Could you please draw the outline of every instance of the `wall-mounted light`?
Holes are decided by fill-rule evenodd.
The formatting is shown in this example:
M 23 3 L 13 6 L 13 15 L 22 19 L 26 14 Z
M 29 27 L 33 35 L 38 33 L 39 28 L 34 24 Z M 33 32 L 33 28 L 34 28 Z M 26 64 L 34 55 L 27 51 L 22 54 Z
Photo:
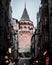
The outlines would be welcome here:
M 8 51 L 10 53 L 12 53 L 11 48 L 9 48 Z
M 3 58 L 8 59 L 8 56 L 7 55 Z
M 37 63 L 38 63 L 38 60 L 34 61 Z

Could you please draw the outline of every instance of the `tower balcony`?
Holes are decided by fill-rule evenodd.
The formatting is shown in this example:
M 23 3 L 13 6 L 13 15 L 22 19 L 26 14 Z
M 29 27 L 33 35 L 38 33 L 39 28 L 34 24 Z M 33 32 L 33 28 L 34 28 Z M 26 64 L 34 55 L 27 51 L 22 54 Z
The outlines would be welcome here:
M 19 31 L 29 31 L 30 33 L 30 30 L 28 29 L 22 28 L 24 29 L 19 29 Z

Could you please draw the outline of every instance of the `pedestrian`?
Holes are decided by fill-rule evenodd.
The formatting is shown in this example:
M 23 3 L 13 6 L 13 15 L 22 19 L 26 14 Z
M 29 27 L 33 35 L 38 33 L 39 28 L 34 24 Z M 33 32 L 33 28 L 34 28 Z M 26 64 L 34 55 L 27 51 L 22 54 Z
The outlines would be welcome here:
M 9 59 L 9 64 L 7 65 L 15 65 L 15 62 L 12 62 L 12 59 Z

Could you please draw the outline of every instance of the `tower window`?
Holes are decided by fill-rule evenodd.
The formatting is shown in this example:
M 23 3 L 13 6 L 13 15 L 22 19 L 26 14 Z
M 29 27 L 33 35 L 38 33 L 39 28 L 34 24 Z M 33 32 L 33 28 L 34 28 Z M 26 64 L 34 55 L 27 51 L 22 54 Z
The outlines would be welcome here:
M 26 26 L 23 27 L 26 28 Z
M 20 28 L 22 29 L 22 25 Z
M 22 37 L 22 34 L 21 35 Z
M 29 29 L 31 28 L 29 27 L 28 27 Z

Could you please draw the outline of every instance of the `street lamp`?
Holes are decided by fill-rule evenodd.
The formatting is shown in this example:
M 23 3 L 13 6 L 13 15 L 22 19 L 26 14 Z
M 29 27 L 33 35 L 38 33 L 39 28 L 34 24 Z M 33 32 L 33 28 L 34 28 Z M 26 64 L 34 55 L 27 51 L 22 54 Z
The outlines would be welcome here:
M 8 55 L 7 55 L 3 58 L 5 58 L 5 63 L 8 64 L 9 62 Z
M 11 48 L 9 48 L 8 51 L 10 53 L 12 53 Z
M 34 61 L 37 63 L 38 63 L 38 60 Z
M 8 56 L 7 55 L 3 58 L 8 59 Z

